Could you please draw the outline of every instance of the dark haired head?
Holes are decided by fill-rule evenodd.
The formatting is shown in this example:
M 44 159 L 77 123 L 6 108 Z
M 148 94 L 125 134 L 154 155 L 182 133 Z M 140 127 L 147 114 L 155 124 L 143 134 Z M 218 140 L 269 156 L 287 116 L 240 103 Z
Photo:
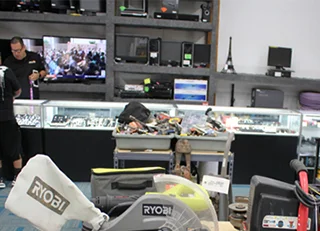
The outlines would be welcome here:
M 20 37 L 16 36 L 14 37 L 10 40 L 10 44 L 15 44 L 20 43 L 22 47 L 24 44 L 23 39 Z

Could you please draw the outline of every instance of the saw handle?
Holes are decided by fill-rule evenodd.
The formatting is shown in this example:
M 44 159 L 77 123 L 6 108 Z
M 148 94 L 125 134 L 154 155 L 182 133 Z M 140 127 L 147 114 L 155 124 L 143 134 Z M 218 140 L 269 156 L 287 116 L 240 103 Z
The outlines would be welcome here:
M 117 182 L 113 182 L 111 185 L 112 189 L 117 189 L 134 190 L 139 190 L 146 189 L 148 187 L 152 187 L 153 182 L 151 181 L 144 181 L 138 184 L 126 183 Z
M 293 159 L 295 160 L 291 160 L 290 165 L 290 167 L 297 173 L 295 174 L 299 174 L 302 170 L 303 171 L 307 172 L 307 168 L 306 167 L 302 162 L 297 159 Z

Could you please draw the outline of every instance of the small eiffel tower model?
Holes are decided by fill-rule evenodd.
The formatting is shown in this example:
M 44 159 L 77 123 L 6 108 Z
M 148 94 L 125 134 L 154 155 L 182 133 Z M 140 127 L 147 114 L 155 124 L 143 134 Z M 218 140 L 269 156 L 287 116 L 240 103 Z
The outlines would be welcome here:
M 236 74 L 232 60 L 232 55 L 231 51 L 232 43 L 232 37 L 230 37 L 229 40 L 229 50 L 228 55 L 225 66 L 224 67 L 221 72 L 222 73 L 227 73 Z

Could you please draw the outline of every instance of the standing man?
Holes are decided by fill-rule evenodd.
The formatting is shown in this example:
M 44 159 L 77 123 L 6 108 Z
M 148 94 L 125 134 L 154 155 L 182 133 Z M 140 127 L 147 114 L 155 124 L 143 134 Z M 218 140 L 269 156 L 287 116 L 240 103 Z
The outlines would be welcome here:
M 14 98 L 18 97 L 21 93 L 21 90 L 19 82 L 12 71 L 8 68 L 4 66 L 0 66 L 0 188 L 4 188 L 6 186 L 4 181 L 2 167 L 2 160 L 5 158 L 10 160 L 13 162 L 14 170 L 14 179 L 12 183 L 12 187 L 14 185 L 16 177 L 20 172 L 22 167 L 21 148 L 21 139 L 20 130 L 15 118 L 14 113 L 13 104 Z
M 44 78 L 46 75 L 45 67 L 44 66 L 43 61 L 40 56 L 36 52 L 27 51 L 24 43 L 21 37 L 13 37 L 10 42 L 11 49 L 12 55 L 7 58 L 4 62 L 4 66 L 9 67 L 13 71 L 17 78 L 20 84 L 22 89 L 22 93 L 19 99 L 40 99 L 39 90 L 39 79 Z

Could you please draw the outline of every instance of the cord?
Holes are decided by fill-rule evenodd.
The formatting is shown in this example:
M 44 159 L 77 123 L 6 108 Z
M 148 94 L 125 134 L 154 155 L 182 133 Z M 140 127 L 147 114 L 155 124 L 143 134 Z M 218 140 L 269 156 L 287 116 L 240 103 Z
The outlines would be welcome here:
M 295 191 L 294 189 L 295 194 L 301 203 L 306 206 L 310 208 L 319 207 L 320 205 L 320 201 L 319 199 L 315 199 L 312 195 L 305 193 L 300 186 L 299 182 L 297 181 L 295 181 Z

